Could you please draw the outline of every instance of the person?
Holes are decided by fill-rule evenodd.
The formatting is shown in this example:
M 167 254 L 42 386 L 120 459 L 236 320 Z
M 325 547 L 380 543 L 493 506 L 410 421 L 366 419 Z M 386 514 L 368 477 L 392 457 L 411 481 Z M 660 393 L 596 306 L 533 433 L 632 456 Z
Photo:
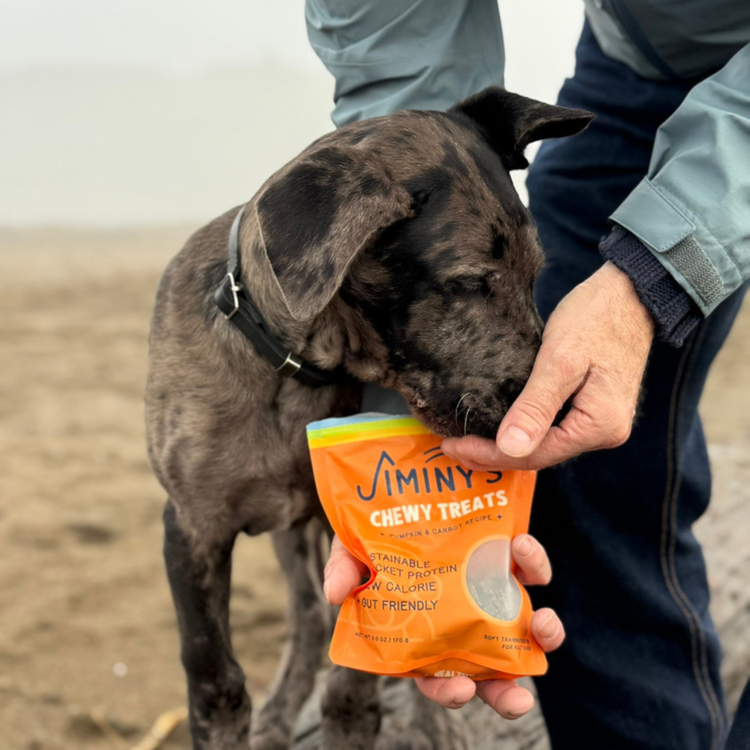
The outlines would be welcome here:
M 735 318 L 750 271 L 750 9 L 745 0 L 585 0 L 586 20 L 576 52 L 575 74 L 563 84 L 558 105 L 589 110 L 598 116 L 582 135 L 543 143 L 527 177 L 529 202 L 547 258 L 534 292 L 547 327 L 529 382 L 504 419 L 493 442 L 473 436 L 445 440 L 443 450 L 469 467 L 492 469 L 540 469 L 531 529 L 554 563 L 555 579 L 534 593 L 535 605 L 553 609 L 565 624 L 567 639 L 552 657 L 549 673 L 535 682 L 553 749 L 719 750 L 727 738 L 726 708 L 719 675 L 720 647 L 708 610 L 709 596 L 703 555 L 690 529 L 710 502 L 710 469 L 697 406 L 707 373 Z M 306 14 L 310 43 L 336 79 L 334 121 L 338 125 L 407 108 L 442 110 L 489 85 L 503 85 L 502 27 L 496 0 L 306 0 Z M 353 561 L 336 545 L 329 566 L 328 598 L 342 597 L 356 571 Z M 474 692 L 461 678 L 423 683 L 422 691 L 447 706 L 463 704 Z M 504 715 L 529 708 L 528 697 L 513 686 L 496 685 L 484 698 Z M 400 410 L 396 398 L 369 390 L 362 410 Z M 746 748 L 746 722 L 738 720 L 731 742 Z M 558 426 L 552 426 L 556 413 L 572 395 L 572 408 Z M 740 704 L 750 706 L 750 691 Z

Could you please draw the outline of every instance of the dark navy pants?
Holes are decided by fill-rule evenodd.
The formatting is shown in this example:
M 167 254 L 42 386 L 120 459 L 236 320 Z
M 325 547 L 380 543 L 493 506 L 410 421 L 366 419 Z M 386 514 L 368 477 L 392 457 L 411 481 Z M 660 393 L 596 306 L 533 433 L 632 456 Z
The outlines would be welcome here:
M 709 598 L 703 554 L 690 528 L 708 505 L 711 486 L 709 462 L 697 407 L 709 367 L 726 338 L 741 302 L 740 292 L 728 299 L 694 331 L 680 350 L 656 343 L 648 365 L 641 404 L 630 440 L 618 449 L 593 453 L 540 473 L 531 530 L 548 550 L 555 576 L 552 585 L 533 591 L 535 607 L 552 606 L 564 622 L 568 636 L 563 648 L 550 656 L 550 673 L 536 682 L 554 750 L 720 750 L 728 733 L 719 675 L 720 648 L 708 610 Z M 690 87 L 687 83 L 645 81 L 625 66 L 604 56 L 587 26 L 578 46 L 575 76 L 564 84 L 558 104 L 590 110 L 598 116 L 583 135 L 544 143 L 528 175 L 529 202 L 548 258 L 536 289 L 538 306 L 546 318 L 567 292 L 601 266 L 597 243 L 609 231 L 607 219 L 647 172 L 656 129 L 679 106 Z

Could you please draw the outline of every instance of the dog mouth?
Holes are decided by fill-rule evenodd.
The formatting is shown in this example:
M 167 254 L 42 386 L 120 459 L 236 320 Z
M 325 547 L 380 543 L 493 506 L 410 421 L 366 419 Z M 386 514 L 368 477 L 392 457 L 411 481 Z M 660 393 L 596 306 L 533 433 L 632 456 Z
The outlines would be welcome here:
M 437 410 L 421 399 L 407 400 L 414 416 L 425 426 L 440 437 L 462 437 L 468 435 L 475 435 L 489 439 L 494 439 L 503 415 L 487 415 L 469 405 L 463 407 L 458 400 L 452 414 L 447 415 Z

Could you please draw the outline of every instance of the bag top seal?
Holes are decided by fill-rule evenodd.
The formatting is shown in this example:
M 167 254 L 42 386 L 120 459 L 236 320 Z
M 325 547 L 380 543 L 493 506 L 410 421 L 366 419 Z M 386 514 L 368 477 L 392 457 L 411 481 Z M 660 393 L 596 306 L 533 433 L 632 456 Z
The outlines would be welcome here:
M 307 426 L 308 443 L 311 449 L 326 447 L 352 442 L 358 442 L 407 435 L 431 434 L 429 430 L 411 416 L 405 415 L 394 415 L 374 413 L 369 413 L 346 418 L 331 418 L 314 422 Z

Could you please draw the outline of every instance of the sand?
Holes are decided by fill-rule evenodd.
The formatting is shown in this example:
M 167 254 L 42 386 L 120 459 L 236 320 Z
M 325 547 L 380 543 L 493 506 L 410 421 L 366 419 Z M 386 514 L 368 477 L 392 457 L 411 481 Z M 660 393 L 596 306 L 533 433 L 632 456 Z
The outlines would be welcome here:
M 134 746 L 161 712 L 184 705 L 184 679 L 179 662 L 177 631 L 161 559 L 161 513 L 165 495 L 152 476 L 144 452 L 142 397 L 149 315 L 158 277 L 167 260 L 180 246 L 193 227 L 181 226 L 140 230 L 82 231 L 56 229 L 0 230 L 0 654 L 0 747 L 9 750 L 107 749 Z M 748 532 L 747 501 L 750 467 L 745 457 L 750 440 L 748 374 L 750 308 L 746 307 L 712 374 L 703 408 L 715 463 L 720 465 L 716 504 L 705 523 L 709 542 L 726 548 Z M 235 647 L 257 705 L 273 673 L 284 635 L 284 584 L 267 539 L 241 539 L 236 550 L 232 611 Z M 706 549 L 714 579 L 732 568 L 719 549 Z M 175 733 L 165 747 L 188 747 L 184 727 Z M 727 523 L 723 508 L 733 509 L 741 523 Z M 731 602 L 718 614 L 731 625 Z

